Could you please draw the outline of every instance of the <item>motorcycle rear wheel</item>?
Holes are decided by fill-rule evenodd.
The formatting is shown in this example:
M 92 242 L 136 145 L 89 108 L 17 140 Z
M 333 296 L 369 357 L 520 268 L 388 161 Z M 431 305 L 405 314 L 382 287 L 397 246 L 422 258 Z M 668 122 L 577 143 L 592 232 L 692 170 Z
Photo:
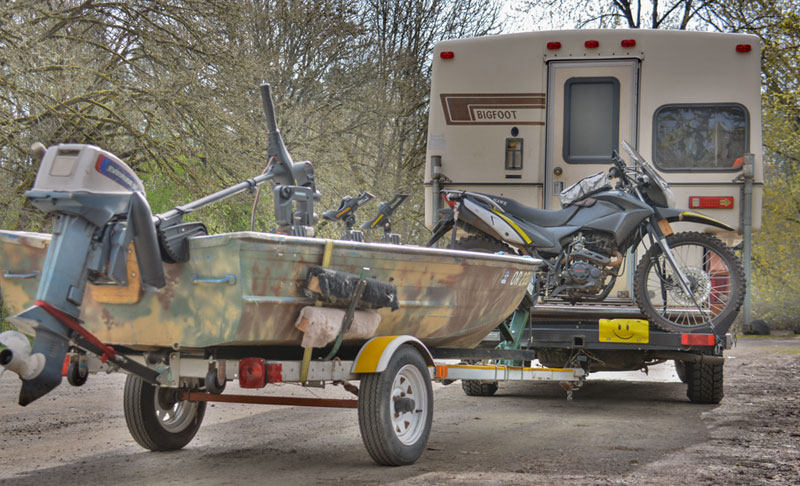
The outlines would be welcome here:
M 682 271 L 687 278 L 692 295 L 686 295 L 676 279 L 676 275 L 664 256 L 660 246 L 654 245 L 645 253 L 636 270 L 635 291 L 637 304 L 651 323 L 664 330 L 674 332 L 695 332 L 712 331 L 718 335 L 726 332 L 736 317 L 743 302 L 746 282 L 741 262 L 730 247 L 711 235 L 694 232 L 685 232 L 667 236 L 667 242 Z

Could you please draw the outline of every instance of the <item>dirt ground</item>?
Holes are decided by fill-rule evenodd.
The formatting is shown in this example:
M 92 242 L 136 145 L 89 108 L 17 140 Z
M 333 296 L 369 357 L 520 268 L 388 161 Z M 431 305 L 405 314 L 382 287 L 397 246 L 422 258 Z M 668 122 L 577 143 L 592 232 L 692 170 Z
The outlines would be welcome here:
M 692 405 L 685 399 L 685 386 L 673 380 L 633 381 L 591 379 L 569 402 L 555 382 L 503 385 L 495 398 L 466 397 L 458 384 L 444 387 L 437 384 L 433 428 L 427 450 L 414 466 L 394 468 L 373 465 L 359 437 L 356 410 L 339 410 L 218 404 L 209 408 L 199 434 L 184 450 L 167 453 L 146 452 L 128 434 L 122 410 L 123 374 L 93 376 L 81 389 L 64 385 L 25 409 L 16 404 L 19 382 L 10 372 L 0 377 L 0 483 L 18 486 L 50 484 L 121 485 L 355 484 L 468 485 L 519 484 L 799 484 L 800 472 L 800 337 L 741 338 L 737 347 L 726 352 L 725 397 L 718 406 Z M 273 393 L 344 398 L 349 396 L 338 388 L 308 389 L 288 385 L 276 387 Z

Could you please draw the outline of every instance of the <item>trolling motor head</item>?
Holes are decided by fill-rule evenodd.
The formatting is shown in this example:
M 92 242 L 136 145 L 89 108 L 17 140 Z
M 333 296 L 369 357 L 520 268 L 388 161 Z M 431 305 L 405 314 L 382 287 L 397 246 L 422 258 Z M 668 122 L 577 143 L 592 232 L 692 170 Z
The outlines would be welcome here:
M 92 336 L 81 327 L 78 319 L 87 281 L 115 284 L 127 284 L 126 248 L 133 241 L 139 265 L 138 270 L 145 288 L 159 288 L 166 285 L 152 215 L 144 196 L 144 186 L 132 170 L 114 155 L 95 146 L 83 144 L 64 144 L 48 148 L 44 153 L 33 188 L 24 194 L 29 202 L 42 211 L 56 215 L 53 233 L 43 267 L 35 305 L 7 319 L 20 328 L 35 332 L 34 349 L 27 351 L 20 347 L 4 357 L 11 363 L 28 363 L 14 367 L 23 380 L 18 403 L 25 405 L 47 393 L 61 382 L 61 371 L 66 353 L 73 342 L 104 356 L 111 349 L 91 341 Z M 41 156 L 41 146 L 34 150 Z
M 320 200 L 321 196 L 315 186 L 313 165 L 308 161 L 294 163 L 286 148 L 277 125 L 272 97 L 270 84 L 264 82 L 261 86 L 262 103 L 268 126 L 268 173 L 271 177 L 274 195 L 275 215 L 279 232 L 285 233 L 297 236 L 313 236 L 313 227 L 317 219 L 314 213 L 314 203 Z

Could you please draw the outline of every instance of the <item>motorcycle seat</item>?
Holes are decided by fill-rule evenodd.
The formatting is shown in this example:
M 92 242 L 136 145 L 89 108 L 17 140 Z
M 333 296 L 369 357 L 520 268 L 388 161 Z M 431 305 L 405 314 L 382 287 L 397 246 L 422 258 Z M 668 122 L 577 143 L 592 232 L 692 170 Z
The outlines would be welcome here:
M 558 210 L 547 210 L 534 208 L 523 205 L 511 199 L 497 196 L 488 196 L 494 200 L 507 212 L 515 217 L 542 227 L 552 227 L 561 226 L 567 223 L 578 210 L 578 206 L 570 206 L 564 209 Z

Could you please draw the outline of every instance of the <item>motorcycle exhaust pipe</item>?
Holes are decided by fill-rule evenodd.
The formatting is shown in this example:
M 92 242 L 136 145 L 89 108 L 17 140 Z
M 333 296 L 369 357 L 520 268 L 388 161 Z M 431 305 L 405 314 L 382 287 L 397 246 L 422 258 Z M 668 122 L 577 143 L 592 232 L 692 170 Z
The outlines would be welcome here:
M 40 353 L 31 354 L 31 347 L 28 338 L 23 334 L 17 331 L 6 331 L 0 334 L 0 344 L 7 348 L 0 350 L 0 365 L 2 368 L 0 375 L 7 370 L 16 373 L 22 380 L 29 380 L 39 375 L 45 366 L 45 356 Z

